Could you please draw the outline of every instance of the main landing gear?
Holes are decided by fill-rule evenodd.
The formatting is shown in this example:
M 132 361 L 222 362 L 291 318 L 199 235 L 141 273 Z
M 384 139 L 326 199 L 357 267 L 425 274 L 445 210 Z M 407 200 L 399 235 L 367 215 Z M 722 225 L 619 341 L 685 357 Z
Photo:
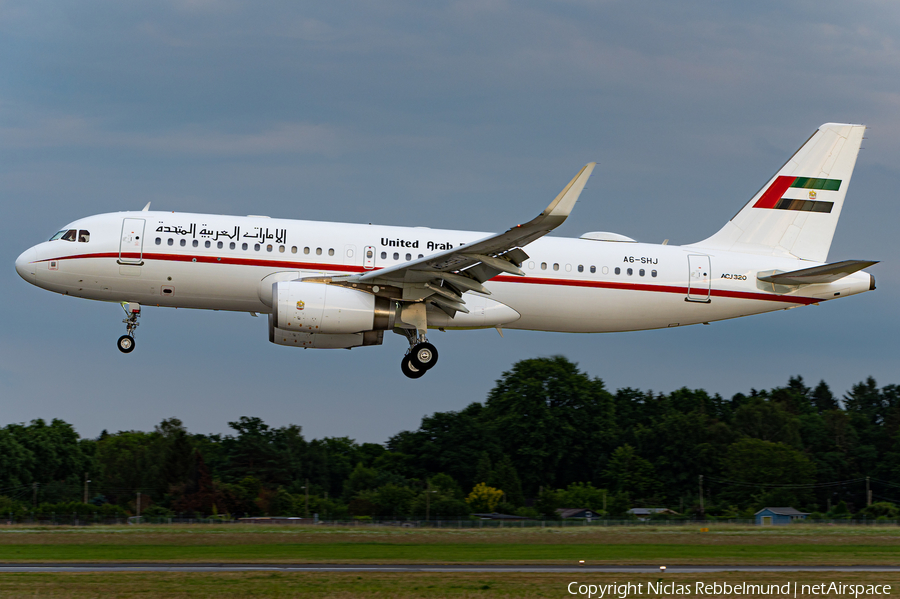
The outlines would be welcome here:
M 438 352 L 435 346 L 428 342 L 424 335 L 418 335 L 415 330 L 403 330 L 410 343 L 410 347 L 406 354 L 403 358 L 401 364 L 401 369 L 404 375 L 409 378 L 416 379 L 421 377 L 430 369 L 435 366 L 438 360 Z
M 118 349 L 123 353 L 129 353 L 133 351 L 135 346 L 134 334 L 136 329 L 139 325 L 138 321 L 141 311 L 141 306 L 133 302 L 122 302 L 121 304 L 127 316 L 122 322 L 126 325 L 126 334 L 120 337 L 117 342 Z

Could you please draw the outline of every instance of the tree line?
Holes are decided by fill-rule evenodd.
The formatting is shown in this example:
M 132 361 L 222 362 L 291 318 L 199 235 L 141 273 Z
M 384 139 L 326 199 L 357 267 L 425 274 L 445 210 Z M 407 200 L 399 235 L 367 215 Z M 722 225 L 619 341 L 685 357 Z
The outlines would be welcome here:
M 255 416 L 230 422 L 231 434 L 191 434 L 177 418 L 166 419 L 151 431 L 104 432 L 94 439 L 81 438 L 71 425 L 61 420 L 9 424 L 0 429 L 0 514 L 23 515 L 53 511 L 119 515 L 142 513 L 146 515 L 319 515 L 320 519 L 366 518 L 467 518 L 471 513 L 496 512 L 532 517 L 557 518 L 557 508 L 589 508 L 609 518 L 623 518 L 631 507 L 666 507 L 685 517 L 747 518 L 762 507 L 788 506 L 827 517 L 898 517 L 893 499 L 900 496 L 900 386 L 880 387 L 869 377 L 838 399 L 824 381 L 809 388 L 799 376 L 790 378 L 786 386 L 737 394 L 729 399 L 697 389 L 682 388 L 667 394 L 625 388 L 612 392 L 564 357 L 521 360 L 504 373 L 483 402 L 474 402 L 460 411 L 438 412 L 424 418 L 417 430 L 399 432 L 383 444 L 359 443 L 345 436 L 306 440 L 299 425 L 272 427 Z

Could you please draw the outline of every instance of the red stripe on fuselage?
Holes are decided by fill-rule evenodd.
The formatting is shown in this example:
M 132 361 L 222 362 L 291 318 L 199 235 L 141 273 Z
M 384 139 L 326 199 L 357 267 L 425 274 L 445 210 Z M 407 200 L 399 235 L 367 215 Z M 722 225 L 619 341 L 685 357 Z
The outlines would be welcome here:
M 491 281 L 580 287 L 614 289 L 634 291 L 642 291 L 662 293 L 674 293 L 682 295 L 687 295 L 689 291 L 688 287 L 604 281 L 590 281 L 563 279 L 554 279 L 530 277 L 514 277 L 505 275 L 494 277 Z M 709 293 L 713 296 L 781 302 L 808 305 L 823 301 L 818 299 L 793 296 L 783 296 L 760 293 L 725 290 L 712 288 Z M 695 293 L 699 295 L 702 291 L 695 289 Z
M 169 254 L 151 254 L 143 253 L 143 260 L 207 263 L 322 271 L 334 271 L 361 274 L 372 271 L 360 270 L 358 266 L 350 265 L 297 262 L 226 257 Z M 490 281 L 512 283 L 626 290 L 688 295 L 688 287 L 609 281 L 596 281 L 500 275 L 495 277 Z M 718 289 L 713 288 L 709 291 L 712 296 L 788 303 L 806 305 L 818 303 L 823 300 L 812 298 Z M 142 257 L 138 254 L 98 253 L 67 256 L 39 261 L 40 262 L 81 259 L 105 258 L 109 259 L 128 258 L 137 259 Z
M 790 176 L 778 176 L 774 181 L 753 206 L 757 208 L 774 208 L 777 202 L 781 199 L 783 195 L 790 187 L 796 179 L 796 177 Z

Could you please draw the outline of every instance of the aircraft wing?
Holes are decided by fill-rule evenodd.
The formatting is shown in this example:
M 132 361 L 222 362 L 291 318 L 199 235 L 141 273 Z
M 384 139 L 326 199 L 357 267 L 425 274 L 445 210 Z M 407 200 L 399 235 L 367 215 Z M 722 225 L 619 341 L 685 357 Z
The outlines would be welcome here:
M 830 283 L 863 269 L 878 263 L 877 261 L 847 260 L 830 264 L 787 272 L 769 274 L 759 273 L 758 279 L 765 282 L 784 285 L 804 285 L 822 283 Z
M 502 233 L 492 235 L 472 243 L 386 268 L 348 277 L 334 277 L 333 282 L 339 284 L 348 282 L 397 287 L 402 288 L 402 300 L 417 301 L 428 299 L 452 316 L 458 311 L 467 312 L 462 296 L 467 290 L 489 295 L 491 293 L 481 284 L 501 273 L 525 275 L 519 267 L 528 257 L 522 247 L 547 234 L 565 221 L 581 193 L 596 164 L 592 162 L 583 167 L 541 214 L 527 223 L 517 225 Z

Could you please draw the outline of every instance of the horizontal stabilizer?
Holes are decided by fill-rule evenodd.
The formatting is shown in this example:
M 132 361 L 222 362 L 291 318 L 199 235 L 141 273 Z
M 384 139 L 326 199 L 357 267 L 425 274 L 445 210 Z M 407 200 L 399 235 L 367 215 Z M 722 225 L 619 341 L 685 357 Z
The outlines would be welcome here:
M 877 261 L 846 260 L 840 262 L 793 271 L 773 274 L 759 275 L 758 279 L 765 282 L 782 285 L 801 285 L 831 283 L 858 271 L 878 263 Z

